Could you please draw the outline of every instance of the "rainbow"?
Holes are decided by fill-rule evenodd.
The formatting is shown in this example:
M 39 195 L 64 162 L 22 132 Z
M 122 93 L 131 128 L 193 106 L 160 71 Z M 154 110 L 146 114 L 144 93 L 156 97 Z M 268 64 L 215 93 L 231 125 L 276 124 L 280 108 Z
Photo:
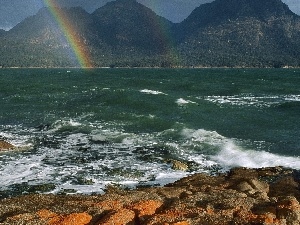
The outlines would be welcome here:
M 43 0 L 45 5 L 49 10 L 57 22 L 67 41 L 70 45 L 74 53 L 81 68 L 91 68 L 92 66 L 89 53 L 83 39 L 82 38 L 78 33 L 66 15 L 60 7 L 56 2 L 56 0 Z

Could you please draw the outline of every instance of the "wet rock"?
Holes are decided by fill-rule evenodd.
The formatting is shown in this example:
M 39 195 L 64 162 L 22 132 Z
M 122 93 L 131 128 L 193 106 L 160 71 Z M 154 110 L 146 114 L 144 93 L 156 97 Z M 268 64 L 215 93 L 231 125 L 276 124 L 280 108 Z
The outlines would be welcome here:
M 0 140 L 0 151 L 11 150 L 15 149 L 16 147 L 15 146 L 11 144 L 6 141 L 2 140 Z
M 176 160 L 169 160 L 169 161 L 172 165 L 172 169 L 176 170 L 187 171 L 189 169 L 188 165 L 180 161 Z

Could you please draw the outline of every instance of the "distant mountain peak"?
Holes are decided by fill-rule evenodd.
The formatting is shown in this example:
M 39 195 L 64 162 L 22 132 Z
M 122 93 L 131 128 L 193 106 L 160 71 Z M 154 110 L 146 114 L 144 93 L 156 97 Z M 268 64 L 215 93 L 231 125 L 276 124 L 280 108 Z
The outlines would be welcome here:
M 285 4 L 280 0 L 216 0 L 215 3 L 216 5 L 221 6 L 223 10 L 232 13 L 231 15 L 237 17 L 241 16 L 248 17 L 246 16 L 253 17 L 264 18 L 272 16 L 278 16 L 290 14 L 293 14 L 289 9 L 287 5 Z
M 11 30 L 6 32 L 0 30 L 0 65 L 9 66 L 78 66 L 76 58 L 72 56 L 72 47 L 68 42 L 63 31 L 58 25 L 57 19 L 68 19 L 68 25 L 76 32 L 77 44 L 84 47 L 89 54 L 95 66 L 175 66 L 216 66 L 261 67 L 300 66 L 300 17 L 290 11 L 288 7 L 280 0 L 218 0 L 197 7 L 188 18 L 179 24 L 174 24 L 135 0 L 116 0 L 108 3 L 90 14 L 80 8 L 67 8 L 57 9 L 64 16 L 56 19 L 48 8 L 41 9 L 38 14 L 27 18 Z
M 261 20 L 266 20 L 273 17 L 280 17 L 290 15 L 296 15 L 280 0 L 216 0 L 213 2 L 204 4 L 194 10 L 190 16 L 185 21 L 194 20 L 198 20 L 197 24 L 202 25 L 214 23 L 218 23 L 226 21 L 247 18 L 255 18 Z
M 2 36 L 7 32 L 5 30 L 1 29 L 0 30 L 0 36 Z

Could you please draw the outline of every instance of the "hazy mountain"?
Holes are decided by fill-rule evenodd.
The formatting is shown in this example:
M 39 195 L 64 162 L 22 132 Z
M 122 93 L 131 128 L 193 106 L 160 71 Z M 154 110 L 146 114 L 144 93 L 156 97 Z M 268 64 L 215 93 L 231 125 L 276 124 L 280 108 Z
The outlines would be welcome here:
M 0 58 L 8 54 L 10 60 L 6 60 L 3 64 L 7 64 L 13 66 L 48 66 L 52 67 L 59 66 L 78 66 L 76 58 L 72 50 L 72 47 L 65 36 L 65 34 L 62 29 L 58 26 L 58 22 L 47 8 L 43 8 L 35 15 L 27 18 L 5 34 L 5 38 L 0 45 L 5 46 L 0 49 L 2 53 L 4 47 L 6 54 L 5 52 Z M 69 21 L 72 27 L 72 30 L 76 30 L 76 39 L 82 42 L 89 39 L 91 32 L 90 32 L 93 21 L 90 15 L 81 8 L 77 7 L 78 8 L 64 9 L 58 9 Z M 88 42 L 86 46 L 90 46 Z
M 5 35 L 6 33 L 6 31 L 2 29 L 0 29 L 0 37 Z
M 120 53 L 132 54 L 130 52 L 142 52 L 148 54 L 162 54 L 167 51 L 166 40 L 166 36 L 172 26 L 171 22 L 157 15 L 151 10 L 143 5 L 133 0 L 117 0 L 119 1 L 110 2 L 97 10 L 92 14 L 95 24 L 95 33 L 109 45 L 113 46 L 116 51 L 121 51 Z
M 77 44 L 84 46 L 89 55 L 94 66 L 107 66 L 111 65 L 122 66 L 234 66 L 277 67 L 287 65 L 300 66 L 300 17 L 290 11 L 288 7 L 279 0 L 219 0 L 202 5 L 194 10 L 190 16 L 179 24 L 175 24 L 156 14 L 148 8 L 134 0 L 118 0 L 108 3 L 91 14 L 80 8 L 60 9 L 60 13 L 66 17 L 76 33 Z M 70 45 L 61 29 L 57 26 L 57 22 L 47 8 L 43 8 L 37 14 L 26 19 L 8 32 L 0 32 L 0 65 L 7 66 L 79 66 Z

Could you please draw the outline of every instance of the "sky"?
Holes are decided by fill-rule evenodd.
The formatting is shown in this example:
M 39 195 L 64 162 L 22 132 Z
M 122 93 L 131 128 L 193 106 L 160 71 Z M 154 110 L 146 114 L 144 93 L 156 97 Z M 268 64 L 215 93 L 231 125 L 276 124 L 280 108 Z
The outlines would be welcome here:
M 40 8 L 44 7 L 45 5 L 42 0 L 0 0 L 0 29 L 8 30 L 27 17 L 36 14 Z M 139 2 L 150 8 L 159 15 L 163 16 L 173 22 L 180 22 L 186 18 L 192 11 L 194 9 L 204 3 L 212 2 L 214 0 L 136 0 Z M 111 0 L 56 0 L 60 1 L 63 6 L 69 7 L 76 6 L 80 6 L 90 13 L 96 9 L 104 5 Z M 300 15 L 300 0 L 281 0 L 287 4 L 294 13 Z

